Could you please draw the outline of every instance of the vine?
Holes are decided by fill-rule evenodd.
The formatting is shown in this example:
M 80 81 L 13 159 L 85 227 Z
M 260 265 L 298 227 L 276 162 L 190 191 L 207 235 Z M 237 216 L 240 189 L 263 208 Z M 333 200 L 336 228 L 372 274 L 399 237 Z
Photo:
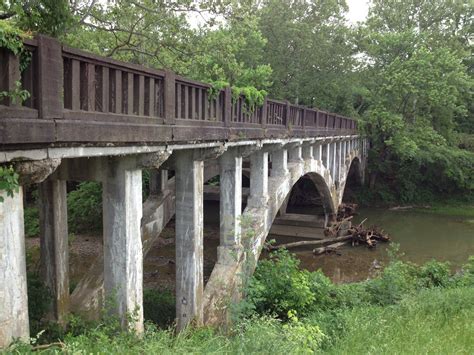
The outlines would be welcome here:
M 27 67 L 31 59 L 31 53 L 24 48 L 23 40 L 29 36 L 11 23 L 10 22 L 1 20 L 0 23 L 0 48 L 5 48 L 20 58 L 20 71 L 23 72 Z M 21 103 L 27 99 L 30 95 L 28 91 L 21 88 L 21 81 L 15 81 L 15 88 L 9 91 L 0 91 L 0 100 L 6 98 L 10 98 L 14 104 Z
M 232 102 L 235 104 L 241 96 L 244 98 L 244 108 L 247 112 L 245 113 L 250 114 L 254 112 L 256 108 L 261 107 L 264 103 L 265 97 L 267 96 L 267 92 L 264 90 L 260 90 L 252 86 L 239 87 L 237 86 L 232 86 Z M 225 81 L 216 81 L 211 84 L 212 85 L 208 90 L 208 96 L 210 101 L 216 98 L 220 94 L 221 90 L 229 86 L 229 83 Z
M 7 167 L 3 166 L 0 166 L 0 191 L 6 191 L 7 196 L 13 197 L 15 192 L 19 192 L 19 176 L 14 170 L 11 165 Z M 4 202 L 4 197 L 0 196 L 0 202 Z

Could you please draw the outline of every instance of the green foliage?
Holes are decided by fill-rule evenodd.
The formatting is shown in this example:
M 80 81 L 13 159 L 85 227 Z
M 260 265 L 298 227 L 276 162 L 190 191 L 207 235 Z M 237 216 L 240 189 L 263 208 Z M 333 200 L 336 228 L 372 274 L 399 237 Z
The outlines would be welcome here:
M 46 315 L 51 306 L 52 299 L 50 291 L 40 278 L 39 274 L 35 271 L 29 271 L 27 277 L 28 308 L 28 312 L 30 324 L 30 331 L 32 335 L 35 335 L 43 329 L 44 325 L 43 317 Z
M 17 55 L 21 55 L 24 49 L 23 43 L 23 39 L 26 37 L 25 33 L 16 26 L 10 22 L 4 20 L 0 20 L 0 47 L 6 48 L 14 54 Z
M 40 33 L 56 37 L 62 36 L 73 23 L 73 16 L 68 0 L 37 0 L 31 1 L 7 0 L 0 3 L 0 12 L 23 31 Z
M 19 191 L 19 181 L 18 183 L 19 176 L 14 170 L 12 166 L 0 166 L 0 191 L 5 191 L 8 196 L 13 197 L 13 195 Z M 4 201 L 4 197 L 0 196 L 0 203 Z
M 153 289 L 145 289 L 143 295 L 143 301 L 144 317 L 145 321 L 151 321 L 159 327 L 165 329 L 169 328 L 174 322 L 176 311 L 176 305 L 174 295 L 169 291 L 165 291 L 161 292 Z
M 96 231 L 100 231 L 102 227 L 102 188 L 100 183 L 94 182 L 81 182 L 76 189 L 68 193 L 67 199 L 68 209 L 68 223 L 69 231 L 73 233 Z
M 35 237 L 39 236 L 40 231 L 39 222 L 39 211 L 37 207 L 35 206 L 31 206 L 33 207 L 25 207 L 24 210 L 24 218 L 25 236 L 28 237 Z
M 289 312 L 295 312 L 298 314 L 305 314 L 309 306 L 315 301 L 315 296 L 311 291 L 311 282 L 310 273 L 305 270 L 298 270 L 299 260 L 292 256 L 287 250 L 282 249 L 272 253 L 268 259 L 260 261 L 252 279 L 250 281 L 246 289 L 247 296 L 253 303 L 255 311 L 260 314 L 274 314 L 284 319 L 288 316 Z
M 470 46 L 468 36 L 473 9 L 464 2 L 444 2 L 436 0 L 432 2 L 390 2 L 374 1 L 367 21 L 359 28 L 357 41 L 360 49 L 366 59 L 365 68 L 360 72 L 365 76 L 364 84 L 369 90 L 364 94 L 363 127 L 371 141 L 372 149 L 369 159 L 369 171 L 373 198 L 387 202 L 416 202 L 430 200 L 437 196 L 472 193 L 474 189 L 472 170 L 474 166 L 474 156 L 471 152 L 458 148 L 456 130 L 460 128 L 470 129 L 466 122 L 472 122 L 472 90 L 474 83 L 469 56 Z

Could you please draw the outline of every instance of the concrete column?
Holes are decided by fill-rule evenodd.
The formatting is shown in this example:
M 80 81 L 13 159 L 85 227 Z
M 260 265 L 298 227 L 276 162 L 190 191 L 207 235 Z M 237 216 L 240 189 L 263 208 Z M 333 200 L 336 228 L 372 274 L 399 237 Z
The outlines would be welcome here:
M 154 169 L 151 171 L 150 178 L 150 193 L 153 194 L 158 194 L 162 193 L 167 190 L 168 186 L 168 170 L 164 169 L 156 170 L 158 169 Z
M 234 247 L 240 245 L 240 238 L 241 231 L 240 220 L 242 204 L 242 157 L 238 155 L 236 149 L 230 149 L 219 157 L 220 173 L 220 247 Z
M 109 158 L 104 165 L 105 170 L 103 184 L 103 223 L 104 245 L 104 287 L 106 299 L 112 302 L 111 311 L 120 317 L 123 328 L 132 330 L 138 333 L 143 333 L 143 310 L 142 306 L 143 282 L 143 258 L 140 226 L 142 215 L 142 171 L 137 169 L 133 158 Z
M 176 153 L 176 280 L 176 302 L 177 328 L 180 332 L 194 319 L 197 325 L 202 324 L 203 316 L 203 203 L 203 162 L 194 160 L 193 150 L 184 150 Z
M 272 162 L 271 177 L 279 177 L 287 175 L 289 173 L 288 166 L 288 162 L 287 160 L 288 158 L 286 149 L 282 148 L 271 153 Z
M 336 147 L 337 155 L 336 159 L 337 159 L 336 165 L 337 177 L 337 181 L 339 181 L 341 180 L 342 172 L 342 142 L 340 141 L 336 143 Z
M 325 166 L 330 172 L 331 170 L 331 166 L 330 162 L 332 161 L 331 158 L 331 143 L 327 143 L 326 148 L 326 159 Z
M 268 152 L 267 152 L 261 150 L 254 153 L 250 156 L 250 195 L 248 199 L 247 205 L 250 207 L 262 207 L 266 205 L 268 201 Z
M 337 177 L 336 176 L 337 167 L 336 163 L 337 151 L 337 142 L 334 141 L 331 145 L 332 145 L 331 158 L 331 173 L 333 180 L 333 182 L 335 182 Z
M 25 341 L 29 341 L 29 330 L 27 288 L 25 253 L 24 225 L 23 212 L 23 198 L 22 187 L 21 190 L 12 197 L 7 196 L 6 191 L 0 190 L 0 197 L 4 199 L 0 204 L 0 348 L 6 347 L 16 338 L 20 338 Z
M 69 262 L 67 212 L 67 202 L 66 181 L 56 179 L 52 177 L 39 184 L 40 210 L 40 226 L 41 266 L 42 276 L 52 295 L 53 301 L 53 307 L 52 311 L 54 319 L 60 323 L 64 324 L 67 315 L 69 311 Z
M 321 144 L 317 144 L 313 146 L 313 148 L 314 158 L 319 161 L 322 161 L 322 146 Z

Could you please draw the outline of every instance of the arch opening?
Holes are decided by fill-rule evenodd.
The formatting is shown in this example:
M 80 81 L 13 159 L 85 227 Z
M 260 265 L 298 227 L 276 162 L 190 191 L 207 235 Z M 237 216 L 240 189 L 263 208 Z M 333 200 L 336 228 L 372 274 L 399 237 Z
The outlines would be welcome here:
M 355 157 L 352 161 L 348 172 L 344 189 L 342 197 L 342 203 L 351 203 L 356 202 L 357 194 L 360 190 L 362 186 L 362 173 L 361 164 L 359 158 Z

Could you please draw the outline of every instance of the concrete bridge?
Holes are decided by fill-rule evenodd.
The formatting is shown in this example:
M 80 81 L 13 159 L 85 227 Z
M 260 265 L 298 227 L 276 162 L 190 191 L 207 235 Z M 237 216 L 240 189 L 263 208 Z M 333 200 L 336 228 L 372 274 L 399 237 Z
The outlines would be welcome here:
M 20 185 L 39 183 L 42 275 L 53 295 L 53 316 L 61 323 L 70 309 L 94 312 L 106 297 L 114 297 L 114 312 L 120 316 L 124 328 L 143 331 L 142 289 L 143 285 L 143 258 L 168 221 L 175 215 L 176 233 L 176 318 L 179 331 L 191 322 L 213 324 L 224 322 L 229 304 L 238 298 L 242 279 L 251 275 L 273 222 L 281 209 L 282 215 L 293 186 L 303 177 L 311 180 L 319 193 L 325 224 L 333 219 L 342 200 L 348 174 L 351 169 L 362 180 L 366 154 L 366 143 L 357 135 L 357 121 L 334 114 L 266 98 L 262 107 L 248 107 L 244 97 L 233 98 L 229 88 L 212 95 L 208 85 L 178 76 L 171 72 L 155 70 L 94 55 L 64 46 L 50 38 L 40 36 L 24 43 L 31 55 L 30 65 L 20 74 L 19 59 L 5 49 L 0 49 L 0 91 L 14 90 L 18 80 L 32 95 L 21 105 L 11 96 L 0 101 L 0 163 L 14 166 L 20 177 Z M 16 337 L 27 339 L 29 335 L 23 216 L 23 194 L 23 187 L 11 198 L 1 191 L 0 220 L 0 348 Z M 100 181 L 103 189 L 103 255 L 99 256 L 74 291 L 69 294 L 66 181 Z M 220 199 L 220 243 L 217 262 L 206 285 L 203 280 L 203 216 L 204 182 L 216 175 L 220 177 L 219 188 L 212 190 Z M 142 169 L 151 170 L 150 197 L 142 203 Z M 250 186 L 242 193 L 242 175 L 249 176 Z

